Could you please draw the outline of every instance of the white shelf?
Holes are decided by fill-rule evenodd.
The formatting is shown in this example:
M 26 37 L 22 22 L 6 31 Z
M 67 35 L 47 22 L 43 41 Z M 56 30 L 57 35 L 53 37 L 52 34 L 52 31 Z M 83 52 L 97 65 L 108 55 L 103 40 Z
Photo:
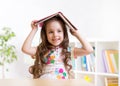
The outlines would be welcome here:
M 93 86 L 105 86 L 105 77 L 117 77 L 119 80 L 119 84 L 120 82 L 120 74 L 119 76 L 120 72 L 120 66 L 119 67 L 118 73 L 110 73 L 105 71 L 105 68 L 103 60 L 102 53 L 103 50 L 112 49 L 118 50 L 118 57 L 119 55 L 118 59 L 119 57 L 118 65 L 120 65 L 120 45 L 120 41 L 118 40 L 92 40 L 92 41 L 90 40 L 88 41 L 92 44 L 91 45 L 95 47 L 95 52 L 94 50 L 95 58 L 95 63 L 94 61 L 95 65 L 95 71 L 89 72 L 91 71 L 82 71 L 80 67 L 79 69 L 80 62 L 79 64 L 79 56 L 76 60 L 75 58 L 75 66 L 74 70 L 73 70 L 75 74 L 75 78 L 77 79 L 84 78 L 84 76 L 88 76 L 92 79 L 91 83 L 95 85 Z M 81 46 L 78 41 L 73 43 L 75 44 L 74 45 L 78 47 L 82 47 Z M 120 84 L 118 85 L 119 86 L 120 86 Z

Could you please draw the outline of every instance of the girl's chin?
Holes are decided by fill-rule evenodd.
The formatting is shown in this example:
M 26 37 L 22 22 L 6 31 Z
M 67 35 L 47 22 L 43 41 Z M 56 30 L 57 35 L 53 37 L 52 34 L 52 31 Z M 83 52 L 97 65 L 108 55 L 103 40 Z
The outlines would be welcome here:
M 54 47 L 58 47 L 60 45 L 53 45 Z
M 60 44 L 53 44 L 54 47 L 60 46 Z
M 59 46 L 61 44 L 59 43 L 52 43 L 53 46 Z

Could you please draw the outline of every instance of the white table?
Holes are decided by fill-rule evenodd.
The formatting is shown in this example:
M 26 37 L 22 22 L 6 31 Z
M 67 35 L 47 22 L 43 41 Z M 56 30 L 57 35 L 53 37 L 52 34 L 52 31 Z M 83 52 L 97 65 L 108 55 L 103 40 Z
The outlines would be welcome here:
M 1 79 L 0 82 L 0 86 L 95 86 L 93 84 L 84 80 L 77 80 L 79 79 L 75 80 L 77 79 L 63 80 L 50 80 L 44 79 L 46 80 L 40 79 Z

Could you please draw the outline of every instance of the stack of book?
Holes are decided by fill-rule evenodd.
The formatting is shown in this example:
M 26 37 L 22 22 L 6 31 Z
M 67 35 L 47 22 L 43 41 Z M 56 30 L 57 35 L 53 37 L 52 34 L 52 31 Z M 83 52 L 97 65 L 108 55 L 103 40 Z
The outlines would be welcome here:
M 105 77 L 105 86 L 118 86 L 118 78 L 114 77 Z
M 79 60 L 80 58 L 80 62 L 81 66 L 80 64 L 81 69 L 80 67 L 81 71 L 84 71 L 95 72 L 95 57 L 94 53 L 91 53 L 91 54 L 84 56 L 80 57 Z
M 118 56 L 119 58 L 118 54 L 118 50 L 103 50 L 102 54 L 103 56 L 103 60 L 105 68 L 105 71 L 109 73 L 118 73 L 118 69 L 119 71 L 118 67 L 119 69 L 118 62 Z

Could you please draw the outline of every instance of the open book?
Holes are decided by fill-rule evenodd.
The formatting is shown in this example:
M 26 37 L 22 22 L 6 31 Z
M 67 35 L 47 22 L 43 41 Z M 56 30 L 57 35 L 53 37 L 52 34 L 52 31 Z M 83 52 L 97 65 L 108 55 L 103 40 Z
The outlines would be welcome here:
M 54 14 L 53 14 L 42 19 L 38 20 L 36 24 L 42 26 L 42 23 L 47 20 L 55 16 L 57 16 L 61 17 L 66 24 L 69 28 L 72 28 L 77 30 L 77 28 L 64 16 L 62 12 L 58 12 Z

